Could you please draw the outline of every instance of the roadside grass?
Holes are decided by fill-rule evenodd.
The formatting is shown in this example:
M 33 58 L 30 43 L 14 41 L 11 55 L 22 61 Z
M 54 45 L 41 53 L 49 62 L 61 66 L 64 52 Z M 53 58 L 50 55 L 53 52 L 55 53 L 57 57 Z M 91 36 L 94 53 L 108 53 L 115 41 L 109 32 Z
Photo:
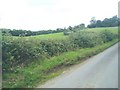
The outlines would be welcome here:
M 3 88 L 29 88 L 36 87 L 40 84 L 41 84 L 50 79 L 61 74 L 63 69 L 62 68 L 70 66 L 74 64 L 80 63 L 81 60 L 86 60 L 88 58 L 101 52 L 107 48 L 113 45 L 118 42 L 118 39 L 114 39 L 113 41 L 108 42 L 101 45 L 96 46 L 91 48 L 85 48 L 79 49 L 74 51 L 66 52 L 58 56 L 51 57 L 50 59 L 42 60 L 43 61 L 39 60 L 36 60 L 36 62 L 32 62 L 29 66 L 22 68 L 16 68 L 16 71 L 14 72 L 9 73 L 5 73 L 3 77 L 6 79 L 3 82 Z

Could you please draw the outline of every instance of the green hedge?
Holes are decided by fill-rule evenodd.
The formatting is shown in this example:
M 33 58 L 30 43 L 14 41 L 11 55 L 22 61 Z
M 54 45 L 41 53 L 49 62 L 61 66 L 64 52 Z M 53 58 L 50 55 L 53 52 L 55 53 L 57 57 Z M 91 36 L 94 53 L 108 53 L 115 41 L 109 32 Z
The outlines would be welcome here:
M 12 67 L 13 68 L 16 66 L 25 66 L 30 63 L 34 61 L 39 59 L 40 60 L 44 60 L 45 58 L 49 58 L 54 56 L 59 55 L 64 52 L 66 52 L 78 49 L 79 48 L 93 47 L 100 44 L 110 41 L 115 38 L 117 38 L 117 34 L 115 34 L 105 30 L 106 31 L 98 32 L 84 31 L 80 32 L 71 34 L 68 39 L 62 40 L 41 40 L 37 39 L 23 38 L 25 37 L 18 38 L 6 36 L 3 36 L 2 46 L 3 54 L 2 52 L 3 60 L 3 72 L 6 71 L 12 71 Z

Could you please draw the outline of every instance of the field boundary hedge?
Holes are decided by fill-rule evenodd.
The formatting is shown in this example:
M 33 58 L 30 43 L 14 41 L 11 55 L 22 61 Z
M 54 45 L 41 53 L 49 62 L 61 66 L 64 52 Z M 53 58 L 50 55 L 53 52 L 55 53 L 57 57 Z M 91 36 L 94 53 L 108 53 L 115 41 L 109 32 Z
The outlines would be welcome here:
M 2 44 L 2 48 L 3 54 L 2 52 L 3 60 L 3 72 L 8 71 L 6 72 L 10 71 L 11 72 L 15 66 L 19 66 L 20 67 L 25 66 L 39 59 L 43 60 L 47 58 L 50 58 L 54 56 L 57 56 L 65 52 L 73 51 L 82 48 L 87 48 L 96 46 L 101 44 L 104 43 L 111 41 L 116 38 L 118 37 L 118 35 L 107 30 L 105 30 L 101 32 L 90 32 L 92 31 L 86 32 L 79 32 L 71 34 L 69 37 L 64 40 L 41 40 L 37 39 L 37 40 L 25 38 L 20 38 L 16 39 L 13 37 L 8 37 L 4 36 L 3 39 Z

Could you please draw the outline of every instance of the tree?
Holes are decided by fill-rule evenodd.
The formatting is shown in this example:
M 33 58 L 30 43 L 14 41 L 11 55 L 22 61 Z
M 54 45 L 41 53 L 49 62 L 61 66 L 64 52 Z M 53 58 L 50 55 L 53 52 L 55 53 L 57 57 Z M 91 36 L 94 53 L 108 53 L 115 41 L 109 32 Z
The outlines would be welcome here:
M 90 21 L 90 25 L 86 26 L 89 28 L 95 28 L 96 26 L 96 21 L 95 17 L 92 17 Z
M 89 28 L 102 27 L 113 27 L 118 26 L 119 20 L 117 16 L 118 15 L 114 16 L 111 18 L 105 18 L 103 21 L 99 20 L 95 21 L 97 20 L 93 17 L 90 22 L 90 25 L 86 26 Z
M 81 30 L 85 28 L 85 24 L 83 23 L 79 25 L 80 29 Z
M 102 25 L 102 21 L 101 20 L 97 20 L 96 23 L 96 27 L 101 27 Z
M 73 28 L 70 26 L 69 25 L 68 30 L 72 31 Z
M 96 20 L 95 17 L 92 17 L 90 21 L 91 24 L 96 24 Z

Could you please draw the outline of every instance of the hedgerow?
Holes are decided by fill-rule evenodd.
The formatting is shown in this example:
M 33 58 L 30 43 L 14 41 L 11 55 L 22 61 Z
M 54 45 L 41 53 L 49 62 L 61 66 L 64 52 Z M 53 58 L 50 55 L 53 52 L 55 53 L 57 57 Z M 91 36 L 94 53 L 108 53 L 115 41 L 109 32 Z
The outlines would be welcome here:
M 106 31 L 98 32 L 88 32 L 84 31 L 75 33 L 69 35 L 69 38 L 62 40 L 55 40 L 57 39 L 50 40 L 52 39 L 45 40 L 33 39 L 21 37 L 22 38 L 16 38 L 8 36 L 3 36 L 2 44 L 2 48 L 3 54 L 2 52 L 3 60 L 3 72 L 10 71 L 11 73 L 14 69 L 13 68 L 17 66 L 23 67 L 34 61 L 39 59 L 40 60 L 44 60 L 45 58 L 49 58 L 54 56 L 59 55 L 64 52 L 66 52 L 78 49 L 78 48 L 82 48 L 93 47 L 97 45 L 99 45 L 103 43 L 108 42 L 118 37 L 117 36 L 117 35 L 108 31 L 104 30 Z

